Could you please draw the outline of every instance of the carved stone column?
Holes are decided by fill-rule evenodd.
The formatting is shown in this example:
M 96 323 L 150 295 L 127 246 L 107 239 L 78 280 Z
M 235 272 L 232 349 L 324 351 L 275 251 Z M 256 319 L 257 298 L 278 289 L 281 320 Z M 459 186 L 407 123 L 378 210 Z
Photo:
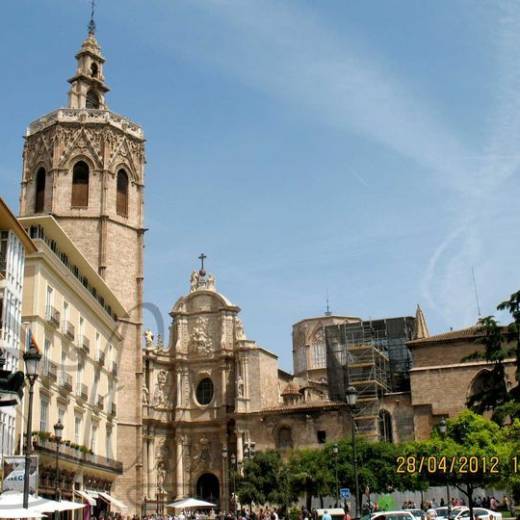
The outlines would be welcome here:
M 183 448 L 183 444 L 182 437 L 178 437 L 176 440 L 176 499 L 184 498 L 184 478 L 183 455 L 184 457 Z

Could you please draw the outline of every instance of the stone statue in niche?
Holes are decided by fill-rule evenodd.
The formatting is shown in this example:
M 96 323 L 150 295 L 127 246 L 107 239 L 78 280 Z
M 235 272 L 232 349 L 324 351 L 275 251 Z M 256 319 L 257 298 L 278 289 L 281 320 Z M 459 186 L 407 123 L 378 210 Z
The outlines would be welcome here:
M 147 388 L 143 386 L 142 391 L 142 404 L 144 405 L 148 405 L 149 403 L 149 393 L 148 388 Z
M 167 471 L 168 447 L 165 438 L 157 445 L 156 467 L 157 477 L 157 482 L 158 490 L 164 493 L 165 491 L 164 485 L 165 483 Z
M 243 325 L 240 319 L 237 317 L 235 320 L 235 337 L 237 341 L 246 339 L 246 337 Z
M 154 394 L 153 401 L 153 405 L 161 407 L 162 406 L 166 406 L 168 398 L 167 391 L 167 382 L 168 374 L 164 369 L 158 372 L 157 378 L 157 382 Z
M 193 453 L 191 458 L 194 466 L 198 466 L 200 464 L 209 465 L 211 461 L 211 456 L 210 443 L 207 437 L 203 434 L 199 440 L 198 445 L 198 449 Z
M 212 351 L 213 347 L 213 343 L 207 332 L 208 326 L 208 321 L 200 317 L 198 317 L 195 322 L 190 338 L 190 345 L 192 350 L 200 354 L 208 354 Z
M 148 348 L 152 346 L 153 344 L 154 336 L 151 330 L 149 329 L 147 329 L 144 333 L 145 342 L 145 346 Z
M 239 374 L 237 381 L 237 393 L 239 397 L 244 397 L 244 382 L 241 376 Z

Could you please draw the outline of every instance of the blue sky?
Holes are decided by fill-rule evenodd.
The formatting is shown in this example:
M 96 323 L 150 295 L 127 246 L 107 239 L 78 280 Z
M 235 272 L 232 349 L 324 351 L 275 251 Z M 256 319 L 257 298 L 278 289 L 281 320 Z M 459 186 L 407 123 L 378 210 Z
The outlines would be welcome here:
M 97 36 L 107 60 L 104 73 L 110 86 L 109 107 L 143 125 L 147 139 L 145 297 L 160 307 L 168 324 L 167 312 L 179 296 L 187 291 L 189 275 L 201 251 L 208 255 L 207 268 L 216 275 L 218 289 L 240 306 L 247 336 L 279 355 L 282 368 L 291 369 L 291 325 L 302 318 L 323 314 L 327 290 L 334 314 L 374 318 L 414 314 L 417 302 L 423 307 L 431 333 L 467 326 L 478 319 L 471 272 L 474 265 L 483 315 L 493 313 L 497 303 L 519 287 L 520 213 L 517 207 L 520 194 L 520 4 L 514 2 L 439 0 L 432 2 L 397 0 L 333 1 L 215 0 L 97 0 Z M 23 132 L 28 122 L 66 103 L 67 83 L 75 69 L 74 55 L 86 35 L 89 10 L 88 0 L 7 0 L 2 3 L 2 64 L 0 128 L 2 196 L 17 210 Z

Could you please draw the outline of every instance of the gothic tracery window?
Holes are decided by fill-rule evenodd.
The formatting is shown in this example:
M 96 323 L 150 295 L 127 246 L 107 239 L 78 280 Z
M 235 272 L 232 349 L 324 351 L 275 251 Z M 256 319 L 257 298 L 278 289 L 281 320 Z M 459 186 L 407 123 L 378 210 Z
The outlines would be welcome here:
M 117 185 L 116 208 L 117 214 L 124 217 L 128 217 L 128 176 L 124 169 L 119 169 L 117 176 Z
M 35 202 L 34 209 L 35 213 L 43 212 L 44 208 L 45 191 L 46 177 L 46 172 L 44 168 L 40 167 L 37 172 L 36 177 L 36 181 Z
M 72 184 L 71 205 L 73 207 L 88 207 L 89 189 L 89 166 L 83 161 L 79 161 L 74 165 L 73 170 Z
M 390 413 L 386 410 L 380 410 L 378 420 L 379 437 L 379 441 L 388 442 L 393 442 L 392 419 Z

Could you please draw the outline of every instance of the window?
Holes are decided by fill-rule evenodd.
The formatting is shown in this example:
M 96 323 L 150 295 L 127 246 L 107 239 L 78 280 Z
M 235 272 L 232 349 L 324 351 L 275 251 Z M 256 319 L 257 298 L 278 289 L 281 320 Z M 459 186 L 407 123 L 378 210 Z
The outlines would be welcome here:
M 281 427 L 278 432 L 277 444 L 279 449 L 288 449 L 292 448 L 293 443 L 292 442 L 292 430 L 288 427 Z
M 88 207 L 89 187 L 89 166 L 83 161 L 79 161 L 74 166 L 73 171 L 72 184 L 71 207 Z
M 62 407 L 61 406 L 58 410 L 58 417 L 61 423 L 64 424 L 65 409 Z
M 379 435 L 379 441 L 388 442 L 393 442 L 392 423 L 391 415 L 388 411 L 384 410 L 380 410 L 379 415 L 378 423 Z
M 208 378 L 203 378 L 199 383 L 196 390 L 196 396 L 198 403 L 204 405 L 209 404 L 213 397 L 214 391 L 214 386 L 212 381 Z
M 127 173 L 123 169 L 119 169 L 117 176 L 117 187 L 116 208 L 117 214 L 126 218 L 128 214 L 128 186 L 129 182 Z
M 101 341 L 100 335 L 97 331 L 96 333 L 95 340 L 95 360 L 97 360 L 99 359 L 100 347 L 100 339 Z
M 90 448 L 95 454 L 96 452 L 96 443 L 97 439 L 98 427 L 97 425 L 93 425 L 92 427 L 91 438 Z
M 320 430 L 321 431 L 317 431 L 317 440 L 319 444 L 323 444 L 326 443 L 326 431 Z
M 36 176 L 36 181 L 35 202 L 34 209 L 35 213 L 44 211 L 45 199 L 46 170 L 42 167 L 38 169 Z
M 108 458 L 112 458 L 112 428 L 108 426 L 107 425 L 106 432 L 106 457 Z
M 76 414 L 75 419 L 75 441 L 73 441 L 77 444 L 80 444 L 81 423 L 81 416 L 77 416 Z
M 45 432 L 47 431 L 48 425 L 48 414 L 49 402 L 47 398 L 45 397 L 41 397 L 40 402 L 40 431 Z
M 49 373 L 49 359 L 51 343 L 49 338 L 45 338 L 44 346 L 43 365 L 43 374 L 46 375 Z
M 93 77 L 97 77 L 98 75 L 98 67 L 97 63 L 93 62 L 90 67 L 91 75 Z
M 86 108 L 89 109 L 99 109 L 100 107 L 100 103 L 98 94 L 93 90 L 89 90 L 87 93 L 86 100 Z
M 313 348 L 312 352 L 313 358 L 313 368 L 326 368 L 326 349 L 325 344 L 314 344 L 312 348 Z

